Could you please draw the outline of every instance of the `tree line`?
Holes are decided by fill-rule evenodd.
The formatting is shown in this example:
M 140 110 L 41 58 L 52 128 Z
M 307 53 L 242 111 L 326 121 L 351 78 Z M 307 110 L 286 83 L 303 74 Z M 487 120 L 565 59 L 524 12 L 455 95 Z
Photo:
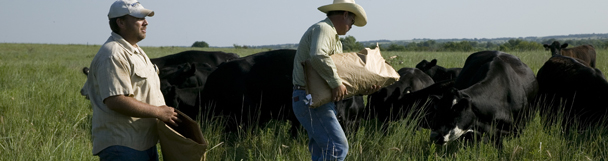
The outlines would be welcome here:
M 466 41 L 468 40 L 461 41 L 439 42 L 435 40 L 430 40 L 415 42 L 411 42 L 403 44 L 393 43 L 380 45 L 380 48 L 386 51 L 448 51 L 450 52 L 455 51 L 468 52 L 486 50 L 496 50 L 508 52 L 513 51 L 527 51 L 544 50 L 543 44 L 550 44 L 554 41 L 559 41 L 561 44 L 568 43 L 570 47 L 582 45 L 591 45 L 598 49 L 604 49 L 608 48 L 608 39 L 591 39 L 569 40 L 559 40 L 551 38 L 537 41 L 529 41 L 521 39 L 511 39 L 503 43 L 495 43 L 488 41 L 484 42 L 474 41 Z M 358 51 L 364 48 L 362 43 L 356 41 L 355 37 L 349 36 L 345 36 L 347 37 L 339 39 L 342 41 L 344 51 Z M 370 48 L 375 48 L 377 44 L 370 44 L 366 46 Z
M 608 49 L 608 38 L 603 37 L 595 38 L 589 38 L 565 39 L 554 37 L 544 38 L 528 38 L 513 38 L 508 40 L 494 41 L 487 39 L 463 39 L 459 40 L 455 39 L 453 41 L 424 39 L 406 42 L 400 41 L 380 41 L 380 48 L 385 51 L 422 51 L 439 52 L 443 51 L 452 52 L 458 51 L 463 52 L 468 52 L 486 50 L 496 50 L 508 52 L 515 51 L 527 51 L 544 50 L 543 44 L 550 44 L 554 41 L 559 41 L 561 44 L 568 43 L 570 47 L 582 45 L 591 45 L 598 49 Z M 348 52 L 359 51 L 366 47 L 371 48 L 376 48 L 376 41 L 358 42 L 354 36 L 346 36 L 340 39 L 343 45 L 343 51 Z M 237 49 L 258 48 L 279 49 L 296 49 L 298 45 L 296 44 L 286 44 L 266 46 L 250 46 L 233 44 L 233 47 Z M 197 41 L 190 47 L 210 47 L 209 44 L 204 41 Z M 585 37 L 590 35 L 581 35 Z

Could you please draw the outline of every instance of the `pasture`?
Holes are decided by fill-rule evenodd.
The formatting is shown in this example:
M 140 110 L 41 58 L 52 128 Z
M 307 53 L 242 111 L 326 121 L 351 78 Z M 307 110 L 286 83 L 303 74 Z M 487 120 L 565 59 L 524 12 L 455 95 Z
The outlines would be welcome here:
M 79 92 L 86 79 L 81 69 L 89 64 L 99 49 L 100 45 L 0 44 L 0 160 L 99 160 L 91 154 L 92 146 L 90 130 L 92 113 L 89 102 Z M 541 121 L 545 119 L 563 119 L 561 118 L 543 118 L 536 116 L 526 127 L 519 137 L 509 137 L 504 140 L 504 149 L 498 150 L 490 143 L 483 142 L 472 144 L 462 141 L 443 146 L 434 145 L 429 142 L 430 130 L 418 130 L 415 125 L 416 117 L 389 124 L 388 131 L 382 131 L 375 120 L 364 121 L 358 129 L 346 132 L 350 148 L 347 160 L 513 160 L 606 160 L 608 156 L 608 131 L 602 128 L 576 133 L 564 134 L 559 126 Z M 207 155 L 207 160 L 309 160 L 306 133 L 302 131 L 294 138 L 289 135 L 289 123 L 278 121 L 269 122 L 265 127 L 251 129 L 242 129 L 239 133 L 223 134 L 217 119 L 200 120 L 202 132 L 212 148 Z M 439 65 L 447 68 L 463 66 L 467 56 L 473 52 L 384 52 L 382 56 L 397 70 L 403 67 L 413 67 L 423 59 L 431 60 L 436 57 Z M 175 47 L 142 47 L 151 59 L 188 50 L 202 50 L 231 52 L 244 56 L 263 51 L 268 49 L 181 48 Z M 536 73 L 550 56 L 550 51 L 509 52 L 518 57 Z M 605 72 L 608 71 L 607 50 L 597 49 L 597 68 Z M 398 57 L 389 60 L 393 55 Z

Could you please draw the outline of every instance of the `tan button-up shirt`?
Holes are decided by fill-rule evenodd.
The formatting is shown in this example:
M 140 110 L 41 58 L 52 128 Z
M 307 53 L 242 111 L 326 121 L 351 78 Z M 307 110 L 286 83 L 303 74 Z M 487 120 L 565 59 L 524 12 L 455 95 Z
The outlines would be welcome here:
M 294 60 L 293 73 L 293 84 L 295 85 L 306 86 L 305 78 L 305 74 L 301 63 L 309 59 L 311 60 L 312 66 L 329 85 L 332 89 L 337 87 L 342 84 L 342 81 L 338 74 L 334 63 L 330 56 L 334 54 L 343 53 L 341 41 L 333 24 L 329 18 L 328 18 L 315 24 L 308 28 L 308 29 L 301 38 Z
M 103 100 L 111 96 L 122 95 L 132 97 L 139 101 L 152 105 L 157 106 L 165 105 L 164 99 L 160 89 L 160 81 L 155 67 L 141 48 L 132 46 L 118 34 L 112 32 L 112 36 L 108 39 L 100 49 L 94 58 L 90 66 L 90 72 L 82 91 L 84 95 L 88 95 L 93 109 L 92 127 L 93 149 L 93 154 L 97 154 L 102 150 L 113 145 L 119 145 L 128 147 L 142 151 L 152 147 L 157 143 L 158 139 L 156 128 L 157 119 L 153 118 L 141 118 L 126 116 L 110 109 L 104 104 Z

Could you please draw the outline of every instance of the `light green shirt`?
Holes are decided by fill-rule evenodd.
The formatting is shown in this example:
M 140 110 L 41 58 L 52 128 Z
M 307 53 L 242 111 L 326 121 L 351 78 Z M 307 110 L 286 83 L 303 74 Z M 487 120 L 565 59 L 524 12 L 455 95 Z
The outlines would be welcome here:
M 294 60 L 293 75 L 293 85 L 306 86 L 305 75 L 302 64 L 301 63 L 309 59 L 311 60 L 312 66 L 327 83 L 332 89 L 341 85 L 342 81 L 338 74 L 334 63 L 330 56 L 334 54 L 343 53 L 342 44 L 339 39 L 339 36 L 333 24 L 329 18 L 328 18 L 315 24 L 308 28 L 308 29 L 301 38 Z

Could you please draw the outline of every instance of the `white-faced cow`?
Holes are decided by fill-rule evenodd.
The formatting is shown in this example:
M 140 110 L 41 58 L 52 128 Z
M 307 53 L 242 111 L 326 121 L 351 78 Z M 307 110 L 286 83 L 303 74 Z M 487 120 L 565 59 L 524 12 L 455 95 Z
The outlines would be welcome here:
M 533 71 L 517 57 L 509 54 L 497 51 L 481 51 L 470 55 L 466 60 L 463 68 L 459 76 L 455 81 L 454 87 L 443 94 L 435 104 L 434 115 L 430 140 L 437 144 L 444 144 L 457 139 L 466 133 L 471 132 L 479 134 L 489 134 L 494 137 L 493 141 L 500 147 L 502 146 L 501 139 L 502 135 L 517 133 L 518 129 L 522 128 L 528 118 L 529 112 L 529 105 L 534 99 L 538 90 L 538 86 Z
M 537 78 L 539 85 L 539 98 L 542 106 L 540 114 L 548 120 L 563 117 L 561 123 L 567 132 L 573 125 L 577 125 L 580 131 L 599 123 L 607 124 L 605 117 L 608 116 L 608 83 L 601 72 L 597 69 L 588 66 L 579 59 L 557 55 L 550 58 L 539 70 L 537 74 Z
M 558 41 L 554 41 L 551 45 L 546 44 L 542 45 L 544 46 L 546 50 L 550 50 L 553 57 L 555 55 L 560 55 L 567 56 L 580 59 L 581 60 L 586 64 L 592 67 L 596 67 L 596 52 L 593 46 L 589 45 L 584 45 L 578 46 L 571 48 L 566 49 L 567 46 L 568 48 L 568 43 L 565 43 L 561 45 Z
M 447 69 L 441 66 L 437 65 L 437 61 L 438 60 L 434 59 L 429 62 L 427 60 L 423 60 L 415 66 L 418 70 L 419 69 L 433 78 L 434 81 L 437 82 L 447 80 L 455 80 L 458 76 L 462 68 L 449 68 Z

